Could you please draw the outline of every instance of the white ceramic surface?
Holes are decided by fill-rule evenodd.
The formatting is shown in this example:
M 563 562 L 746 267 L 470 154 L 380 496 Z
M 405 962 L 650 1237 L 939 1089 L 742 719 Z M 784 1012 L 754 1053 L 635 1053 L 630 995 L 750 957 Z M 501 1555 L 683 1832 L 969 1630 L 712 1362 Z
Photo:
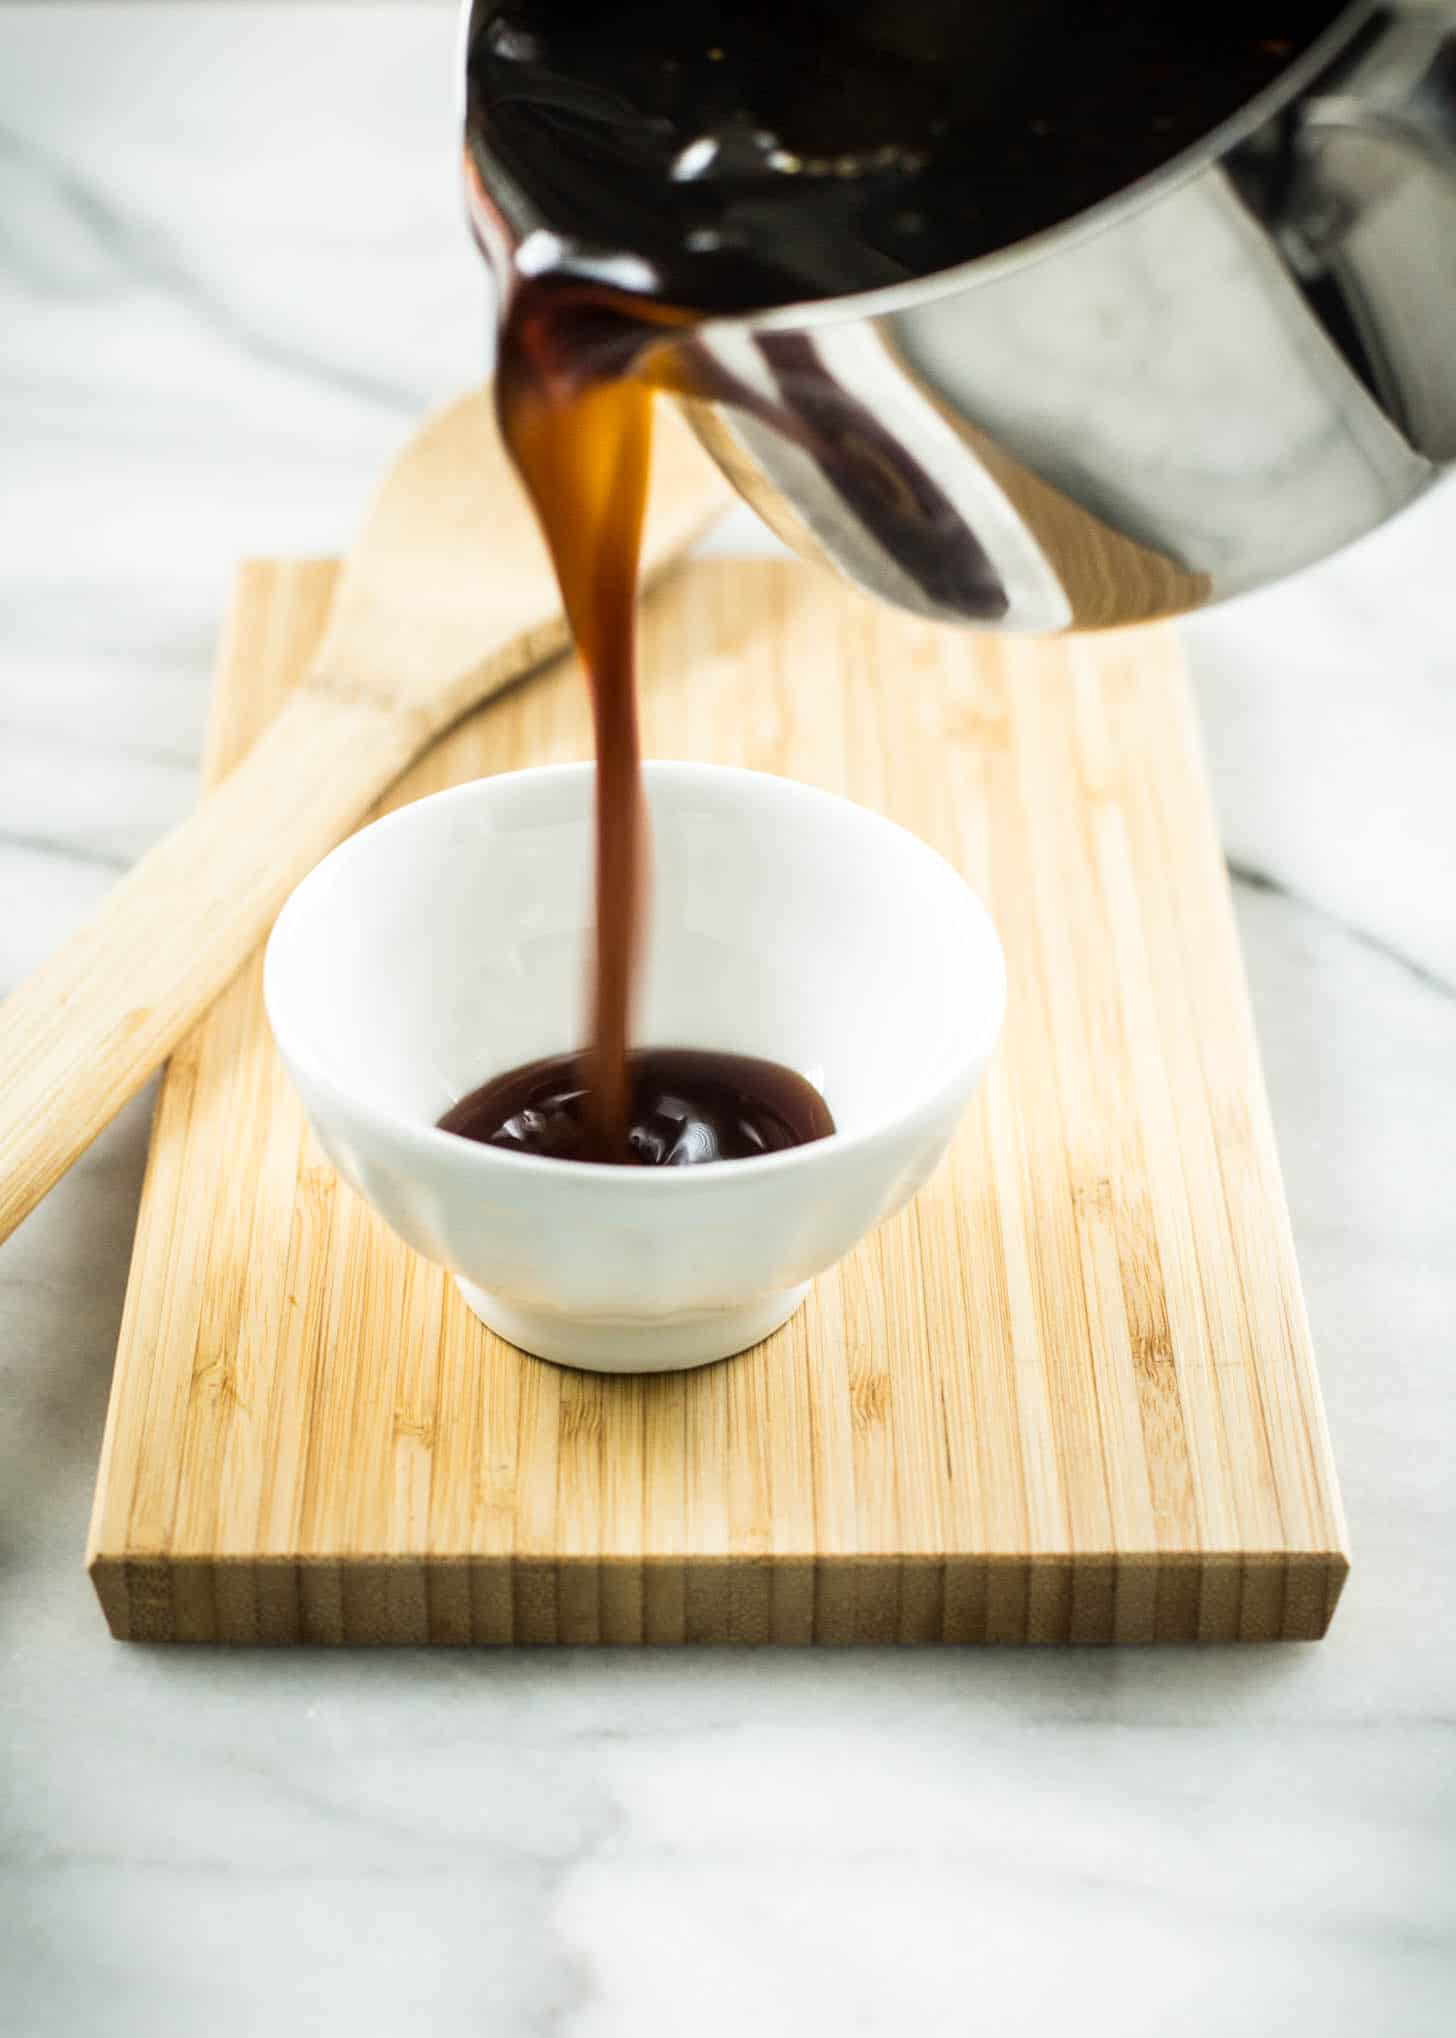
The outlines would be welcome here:
M 1456 1302 L 1456 910 L 1451 566 L 1456 493 L 1449 485 L 1355 554 L 1186 629 L 1356 1563 L 1328 1641 L 1307 1648 L 937 1652 L 139 1650 L 110 1644 L 80 1563 L 146 1155 L 149 1100 L 127 1110 L 0 1252 L 0 2027 L 13 2038 L 654 2038 L 968 2038 L 1448 2037 L 1456 1991 L 1456 1730 L 1456 1412 L 1452 1360 Z M 0 615 L 0 992 L 18 982 L 192 801 L 219 621 L 238 554 L 342 547 L 377 468 L 417 415 L 477 373 L 486 323 L 479 266 L 462 240 L 454 145 L 438 114 L 452 87 L 453 5 L 81 4 L 0 10 Z M 765 542 L 745 510 L 721 542 Z M 894 1478 L 867 1429 L 866 1475 Z
M 349 839 L 301 884 L 279 918 L 267 951 L 264 994 L 277 1042 L 325 1152 L 409 1245 L 458 1272 L 466 1299 L 491 1326 L 535 1355 L 599 1371 L 658 1371 L 705 1363 L 757 1343 L 793 1311 L 810 1281 L 910 1198 L 939 1161 L 999 1031 L 1006 993 L 1002 954 L 989 918 L 955 870 L 918 839 L 860 806 L 781 778 L 699 764 L 655 762 L 645 767 L 654 864 L 650 929 L 635 1037 L 641 1044 L 721 1049 L 785 1062 L 819 1087 L 836 1119 L 835 1136 L 775 1155 L 691 1169 L 608 1168 L 507 1153 L 437 1130 L 436 1119 L 469 1089 L 520 1064 L 578 1047 L 591 940 L 592 767 L 576 764 L 497 776 L 416 802 Z

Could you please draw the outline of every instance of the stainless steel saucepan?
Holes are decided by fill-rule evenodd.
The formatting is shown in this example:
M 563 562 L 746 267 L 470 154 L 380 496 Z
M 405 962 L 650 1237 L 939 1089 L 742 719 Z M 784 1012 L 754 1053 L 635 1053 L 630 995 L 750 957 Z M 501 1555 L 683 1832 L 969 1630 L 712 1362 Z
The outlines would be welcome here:
M 1456 454 L 1456 0 L 1359 1 L 1263 95 L 1164 171 L 1032 241 L 906 285 L 704 325 L 695 336 L 730 386 L 753 388 L 763 402 L 690 404 L 698 432 L 745 498 L 795 547 L 890 603 L 948 620 L 1037 633 L 1113 625 L 1182 611 L 1263 585 L 1335 551 L 1415 499 Z M 814 447 L 854 447 L 852 487 L 843 460 L 819 457 Z

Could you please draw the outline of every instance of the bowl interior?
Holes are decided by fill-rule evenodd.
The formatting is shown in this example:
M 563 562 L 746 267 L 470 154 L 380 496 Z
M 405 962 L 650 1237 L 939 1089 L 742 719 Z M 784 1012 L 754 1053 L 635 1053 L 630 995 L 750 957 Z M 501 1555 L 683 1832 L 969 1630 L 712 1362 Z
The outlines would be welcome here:
M 854 1132 L 895 1115 L 988 1049 L 1000 1019 L 1004 983 L 998 943 L 983 910 L 950 867 L 918 841 L 864 810 L 785 780 L 707 766 L 656 764 L 646 767 L 653 850 L 651 921 L 636 1036 L 643 1044 L 697 1046 L 760 1055 L 788 1064 L 821 1087 L 841 1131 Z M 268 1006 L 286 1053 L 378 1107 L 429 1124 L 468 1089 L 516 1064 L 580 1046 L 591 945 L 591 767 L 571 765 L 482 781 L 410 806 L 344 843 L 297 890 L 276 927 L 268 959 Z

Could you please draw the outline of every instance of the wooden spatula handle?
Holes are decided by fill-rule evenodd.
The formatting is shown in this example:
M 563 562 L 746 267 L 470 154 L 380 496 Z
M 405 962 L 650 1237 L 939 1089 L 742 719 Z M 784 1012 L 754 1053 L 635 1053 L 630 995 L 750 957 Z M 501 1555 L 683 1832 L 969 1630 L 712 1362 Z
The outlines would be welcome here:
M 118 884 L 96 915 L 0 1007 L 0 1240 L 12 1231 L 168 1054 L 262 939 L 290 889 L 352 826 L 421 749 L 427 735 L 413 715 L 303 684 L 240 765 Z
M 336 588 L 329 624 L 309 672 L 241 764 L 119 884 L 97 915 L 0 1008 L 0 1240 L 8 1235 L 175 1046 L 261 940 L 290 889 L 367 811 L 405 767 L 454 719 L 567 646 L 567 633 L 546 551 L 499 441 L 489 391 L 476 391 L 427 420 L 386 474 Z M 683 423 L 660 419 L 642 568 L 648 581 L 680 559 L 723 507 L 725 490 Z

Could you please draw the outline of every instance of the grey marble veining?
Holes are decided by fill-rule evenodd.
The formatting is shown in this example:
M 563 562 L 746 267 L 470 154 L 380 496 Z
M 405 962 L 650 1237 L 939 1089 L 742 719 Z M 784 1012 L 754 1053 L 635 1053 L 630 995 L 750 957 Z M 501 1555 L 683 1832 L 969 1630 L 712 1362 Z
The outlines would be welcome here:
M 654 2033 L 1087 2034 L 1435 2038 L 1456 2001 L 1456 1594 L 1451 1587 L 1456 1333 L 1456 689 L 1448 608 L 1456 497 L 1449 488 L 1348 557 L 1187 628 L 1303 1268 L 1356 1558 L 1331 1638 L 1318 1647 L 1216 1652 L 266 1655 L 131 1649 L 110 1643 L 79 1565 L 146 1145 L 148 1099 L 133 1105 L 0 1254 L 0 2024 L 7 2038 L 242 2038 L 422 2030 L 440 2038 L 653 2038 Z M 233 559 L 244 550 L 337 549 L 379 464 L 419 411 L 477 373 L 485 304 L 453 202 L 448 6 L 0 7 L 0 990 L 48 951 L 193 798 L 209 668 Z M 757 543 L 746 513 L 717 542 Z

